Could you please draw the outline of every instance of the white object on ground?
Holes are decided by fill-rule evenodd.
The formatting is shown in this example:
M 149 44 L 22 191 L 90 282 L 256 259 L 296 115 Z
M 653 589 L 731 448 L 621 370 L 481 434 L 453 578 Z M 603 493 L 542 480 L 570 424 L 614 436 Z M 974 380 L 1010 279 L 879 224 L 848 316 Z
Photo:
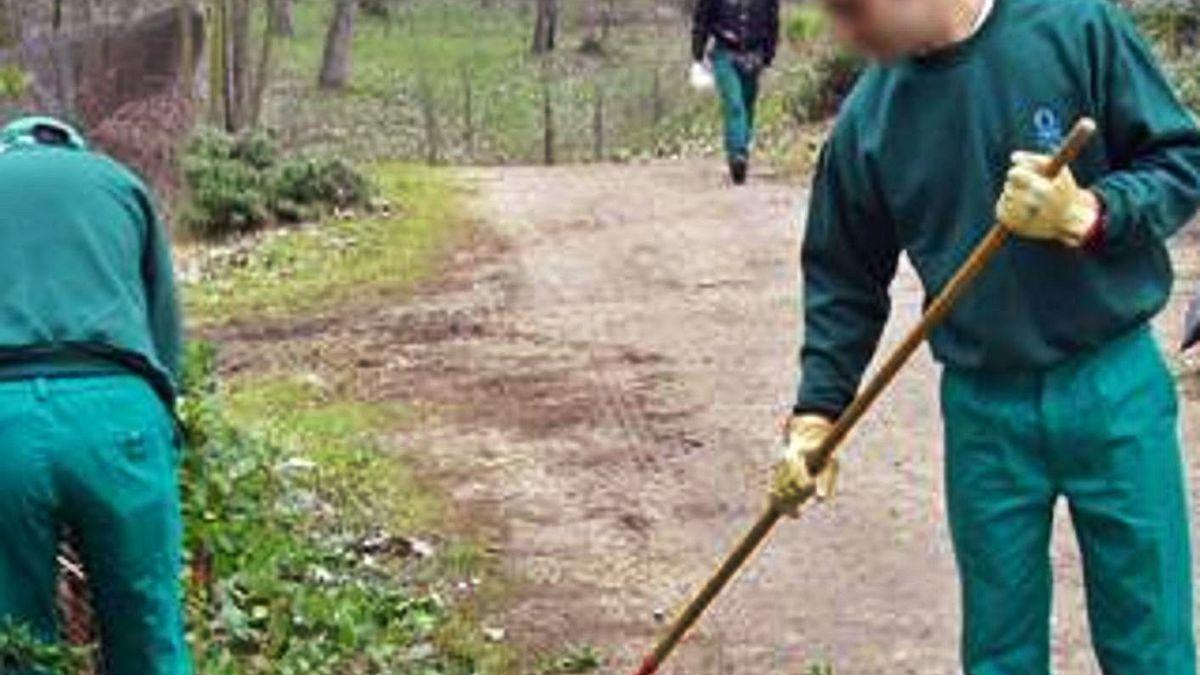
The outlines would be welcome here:
M 689 72 L 689 82 L 691 87 L 697 91 L 707 91 L 712 90 L 715 86 L 715 78 L 709 65 L 704 62 L 698 61 L 693 63 Z

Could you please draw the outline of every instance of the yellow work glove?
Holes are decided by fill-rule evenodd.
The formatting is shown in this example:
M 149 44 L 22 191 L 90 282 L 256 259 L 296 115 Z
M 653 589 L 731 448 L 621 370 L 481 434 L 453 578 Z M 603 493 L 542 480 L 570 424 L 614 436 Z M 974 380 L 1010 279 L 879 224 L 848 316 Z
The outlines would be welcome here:
M 815 491 L 816 498 L 821 502 L 833 496 L 838 471 L 837 458 L 831 459 L 822 473 L 815 477 L 810 474 L 806 460 L 821 444 L 833 428 L 833 423 L 826 418 L 818 415 L 805 414 L 792 417 L 786 425 L 785 433 L 787 441 L 784 455 L 777 465 L 771 491 L 771 500 L 788 515 L 796 517 L 810 491 Z
M 1071 247 L 1079 247 L 1088 240 L 1099 221 L 1101 206 L 1095 194 L 1079 187 L 1069 167 L 1065 167 L 1054 179 L 1046 178 L 1042 172 L 1052 160 L 1049 156 L 1017 151 L 1012 157 L 1013 164 L 1008 174 L 1004 191 L 996 207 L 997 219 L 1013 233 L 1026 238 L 1057 241 Z

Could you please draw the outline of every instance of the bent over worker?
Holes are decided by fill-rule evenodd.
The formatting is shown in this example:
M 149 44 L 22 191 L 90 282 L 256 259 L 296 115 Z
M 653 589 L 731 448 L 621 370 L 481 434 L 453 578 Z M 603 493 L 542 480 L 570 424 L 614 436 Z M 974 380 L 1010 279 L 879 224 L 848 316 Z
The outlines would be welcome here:
M 779 33 L 779 0 L 698 0 L 695 7 L 693 24 L 692 57 L 697 64 L 709 57 L 721 99 L 724 121 L 724 143 L 732 180 L 737 185 L 745 182 L 755 130 L 755 120 L 761 72 L 773 64 L 776 55 Z
M 0 620 L 26 625 L 46 642 L 57 639 L 55 555 L 61 531 L 68 527 L 78 539 L 97 612 L 104 670 L 109 675 L 179 675 L 192 672 L 185 639 L 179 590 L 181 522 L 176 476 L 178 441 L 172 408 L 179 376 L 181 330 L 168 240 L 146 187 L 126 169 L 102 155 L 90 152 L 83 138 L 69 126 L 50 118 L 18 119 L 0 132 L 0 462 Z
M 1049 551 L 1054 504 L 1066 498 L 1082 552 L 1092 638 L 1101 667 L 1107 675 L 1192 675 L 1195 671 L 1189 530 L 1174 383 L 1147 324 L 1167 300 L 1173 276 L 1166 242 L 1200 207 L 1200 133 L 1127 16 L 1112 3 L 1097 0 L 823 0 L 843 38 L 875 58 L 842 111 L 820 158 L 802 253 L 805 332 L 789 453 L 779 470 L 774 493 L 785 505 L 812 482 L 804 462 L 854 395 L 889 314 L 889 289 L 901 251 L 909 256 L 928 294 L 940 290 L 997 218 L 1015 235 L 931 336 L 933 354 L 941 362 L 948 513 L 961 582 L 964 623 L 961 646 L 963 670 L 970 675 L 1048 674 L 1052 579 Z M 1079 160 L 1054 180 L 1040 174 L 1053 150 L 1082 115 L 1096 119 L 1101 133 Z M 818 494 L 830 494 L 834 466 L 816 484 Z

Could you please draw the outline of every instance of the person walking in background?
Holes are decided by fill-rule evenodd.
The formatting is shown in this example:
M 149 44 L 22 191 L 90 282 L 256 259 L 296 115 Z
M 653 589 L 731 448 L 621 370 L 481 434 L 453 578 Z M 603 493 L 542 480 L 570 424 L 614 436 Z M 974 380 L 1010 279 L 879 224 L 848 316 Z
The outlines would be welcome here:
M 732 181 L 739 185 L 745 182 L 755 131 L 755 112 L 759 91 L 759 79 L 763 71 L 773 63 L 778 46 L 780 9 L 779 0 L 697 0 L 693 22 L 692 56 L 695 62 L 693 69 L 711 67 L 722 103 L 724 122 L 724 144 Z
M 25 118 L 0 130 L 0 464 L 0 625 L 23 624 L 48 643 L 57 640 L 55 559 L 61 532 L 68 527 L 77 537 L 98 615 L 103 671 L 109 675 L 186 675 L 192 671 L 185 635 L 180 589 L 182 523 L 176 474 L 180 440 L 172 411 L 180 377 L 181 331 L 169 242 L 146 187 L 130 172 L 105 156 L 89 151 L 85 140 L 70 126 L 50 118 Z

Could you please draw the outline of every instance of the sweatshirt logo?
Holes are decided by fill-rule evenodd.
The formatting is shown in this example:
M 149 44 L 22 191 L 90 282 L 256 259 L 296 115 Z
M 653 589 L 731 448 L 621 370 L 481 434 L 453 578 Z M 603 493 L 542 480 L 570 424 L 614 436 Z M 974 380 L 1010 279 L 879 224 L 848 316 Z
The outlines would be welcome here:
M 1046 105 L 1036 108 L 1033 114 L 1033 123 L 1037 144 L 1042 150 L 1053 151 L 1063 142 L 1065 135 L 1061 117 L 1051 108 Z

